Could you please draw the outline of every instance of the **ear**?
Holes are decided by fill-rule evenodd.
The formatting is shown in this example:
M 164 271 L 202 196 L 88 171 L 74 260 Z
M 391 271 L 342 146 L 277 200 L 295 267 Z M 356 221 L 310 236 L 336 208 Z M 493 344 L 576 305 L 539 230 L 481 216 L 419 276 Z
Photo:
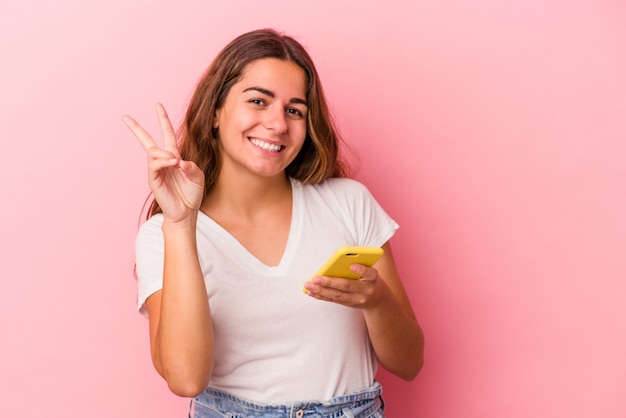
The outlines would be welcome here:
M 220 111 L 219 109 L 215 111 L 213 122 L 213 129 L 217 129 L 219 126 L 219 119 Z

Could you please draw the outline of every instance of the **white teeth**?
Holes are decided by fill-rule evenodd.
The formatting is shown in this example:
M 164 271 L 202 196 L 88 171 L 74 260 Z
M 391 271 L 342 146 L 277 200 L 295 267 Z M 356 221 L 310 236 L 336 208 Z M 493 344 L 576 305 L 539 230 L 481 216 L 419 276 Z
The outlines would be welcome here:
M 251 143 L 258 147 L 271 152 L 277 152 L 281 150 L 283 146 L 279 145 L 276 145 L 267 143 L 257 139 L 251 139 Z

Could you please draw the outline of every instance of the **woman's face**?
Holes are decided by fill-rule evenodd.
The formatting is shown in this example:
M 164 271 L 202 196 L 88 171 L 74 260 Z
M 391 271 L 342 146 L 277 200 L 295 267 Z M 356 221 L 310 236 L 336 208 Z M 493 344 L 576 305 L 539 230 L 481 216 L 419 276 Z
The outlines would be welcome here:
M 294 159 L 302 147 L 306 136 L 307 127 L 306 74 L 302 68 L 290 61 L 268 58 L 254 61 L 247 65 L 240 80 L 232 86 L 222 107 L 216 111 L 214 126 L 218 128 L 222 161 L 220 176 L 225 175 L 251 174 L 267 177 L 283 175 L 286 168 Z

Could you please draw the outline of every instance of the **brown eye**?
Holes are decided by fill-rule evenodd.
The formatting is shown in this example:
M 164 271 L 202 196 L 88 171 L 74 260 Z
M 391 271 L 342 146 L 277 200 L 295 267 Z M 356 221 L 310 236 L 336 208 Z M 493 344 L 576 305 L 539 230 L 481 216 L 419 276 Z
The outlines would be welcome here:
M 296 117 L 301 118 L 304 116 L 302 111 L 298 110 L 300 109 L 292 108 L 288 108 L 286 111 L 287 113 Z

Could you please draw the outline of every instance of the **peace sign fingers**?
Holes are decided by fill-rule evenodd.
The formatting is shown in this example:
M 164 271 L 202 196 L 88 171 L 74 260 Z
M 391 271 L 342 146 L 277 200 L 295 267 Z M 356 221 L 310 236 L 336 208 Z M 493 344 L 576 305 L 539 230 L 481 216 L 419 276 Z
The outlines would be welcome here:
M 180 158 L 180 154 L 177 146 L 176 137 L 173 127 L 165 109 L 162 104 L 158 103 L 156 104 L 157 115 L 162 133 L 164 146 L 162 147 L 173 153 L 176 158 Z M 133 133 L 147 152 L 152 148 L 158 146 L 151 136 L 138 122 L 128 115 L 123 115 L 122 120 Z
M 154 147 L 158 147 L 154 140 L 149 134 L 141 125 L 131 117 L 127 115 L 123 115 L 122 120 L 126 125 L 130 129 L 146 151 L 148 151 Z
M 163 139 L 164 144 L 164 148 L 175 154 L 179 159 L 180 156 L 175 132 L 171 122 L 166 111 L 164 107 L 161 103 L 157 103 L 156 108 Z
M 199 210 L 204 194 L 204 174 L 193 161 L 183 161 L 179 151 L 174 130 L 165 109 L 161 104 L 156 104 L 156 110 L 163 139 L 163 147 L 159 146 L 149 133 L 131 117 L 127 115 L 122 116 L 123 121 L 139 141 L 146 152 L 148 161 L 148 184 L 165 217 L 176 222 L 185 219 Z

